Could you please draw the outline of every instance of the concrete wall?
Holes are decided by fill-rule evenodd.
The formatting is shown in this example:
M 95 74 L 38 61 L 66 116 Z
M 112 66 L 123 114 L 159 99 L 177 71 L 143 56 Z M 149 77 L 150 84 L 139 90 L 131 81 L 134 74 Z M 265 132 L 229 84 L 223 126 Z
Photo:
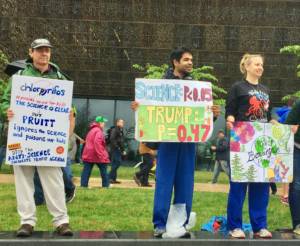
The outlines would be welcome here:
M 266 57 L 264 83 L 271 88 L 273 104 L 278 105 L 282 96 L 298 89 L 300 81 L 296 79 L 295 72 L 296 60 L 293 56 L 279 55 L 279 49 L 286 45 L 300 43 L 300 1 L 286 0 L 164 0 L 6 0 L 0 0 L 0 48 L 4 50 L 9 54 L 11 59 L 20 59 L 26 56 L 29 45 L 33 39 L 40 37 L 48 37 L 55 46 L 53 58 L 76 82 L 74 92 L 77 97 L 105 99 L 119 99 L 132 100 L 134 91 L 134 78 L 141 75 L 136 73 L 131 67 L 134 63 L 144 64 L 148 62 L 155 64 L 167 63 L 170 50 L 175 46 L 185 45 L 192 48 L 196 67 L 205 64 L 213 66 L 222 86 L 228 88 L 233 82 L 241 77 L 238 66 L 241 55 L 246 51 L 263 53 Z

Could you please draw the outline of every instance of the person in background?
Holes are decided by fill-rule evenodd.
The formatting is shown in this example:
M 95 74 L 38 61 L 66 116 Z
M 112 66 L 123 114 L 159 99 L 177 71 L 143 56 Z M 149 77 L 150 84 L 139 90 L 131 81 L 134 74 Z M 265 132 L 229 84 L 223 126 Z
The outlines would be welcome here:
M 216 145 L 212 145 L 211 147 L 212 151 L 216 152 L 216 159 L 214 168 L 214 172 L 212 182 L 213 184 L 218 182 L 217 181 L 218 177 L 220 173 L 221 169 L 229 176 L 229 164 L 228 166 L 229 160 L 229 144 L 228 140 L 225 136 L 225 134 L 223 130 L 222 129 L 218 131 L 218 136 L 216 141 Z
M 158 151 L 151 149 L 151 143 L 140 143 L 139 146 L 139 152 L 142 156 L 142 163 L 140 166 L 140 171 L 135 173 L 135 174 L 133 178 L 137 185 L 145 187 L 151 187 L 151 185 L 148 180 L 150 171 L 153 165 L 154 159 Z
M 122 157 L 126 154 L 124 146 L 124 135 L 123 131 L 124 125 L 124 120 L 120 118 L 118 119 L 117 119 L 115 123 L 115 127 L 111 129 L 110 138 L 110 144 L 111 164 L 111 170 L 109 176 L 111 185 L 112 184 L 117 184 L 121 183 L 121 182 L 117 180 L 117 171 L 118 169 L 121 165 L 122 161 Z
M 94 164 L 96 164 L 99 169 L 101 175 L 102 181 L 102 187 L 109 188 L 109 179 L 107 173 L 107 166 L 110 162 L 109 155 L 106 149 L 105 137 L 104 132 L 105 123 L 108 120 L 102 116 L 97 116 L 94 122 L 91 123 L 90 128 L 85 141 L 85 146 L 83 150 L 82 159 L 84 167 L 81 176 L 81 187 L 88 187 L 89 180 Z

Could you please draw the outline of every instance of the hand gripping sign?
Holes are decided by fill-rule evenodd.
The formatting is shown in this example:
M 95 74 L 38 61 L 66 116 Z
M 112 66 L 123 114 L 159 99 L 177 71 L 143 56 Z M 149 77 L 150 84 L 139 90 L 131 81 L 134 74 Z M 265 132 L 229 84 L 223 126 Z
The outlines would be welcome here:
M 213 103 L 211 83 L 207 82 L 186 80 L 149 79 L 148 79 L 135 79 L 135 99 L 139 104 L 136 114 L 135 138 L 139 141 L 148 142 L 205 142 L 211 135 L 213 128 L 213 115 L 211 108 Z
M 49 79 L 44 78 L 14 75 L 12 79 L 11 104 L 10 106 L 14 113 L 14 117 L 10 120 L 9 124 L 6 163 L 12 165 L 47 166 L 65 166 L 67 157 L 69 132 L 69 117 L 71 106 L 73 85 L 72 81 Z

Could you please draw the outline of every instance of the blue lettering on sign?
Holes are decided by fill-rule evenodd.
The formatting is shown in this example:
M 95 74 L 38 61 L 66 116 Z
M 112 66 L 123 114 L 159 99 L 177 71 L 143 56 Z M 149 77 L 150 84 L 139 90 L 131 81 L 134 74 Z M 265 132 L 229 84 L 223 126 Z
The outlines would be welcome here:
M 51 161 L 64 162 L 65 162 L 65 158 L 61 157 L 54 156 L 50 157 L 49 161 L 50 160 Z
M 56 120 L 54 119 L 47 119 L 38 117 L 28 116 L 24 115 L 22 118 L 23 124 L 34 125 L 42 126 L 46 126 L 53 127 Z
M 53 94 L 59 96 L 63 96 L 65 95 L 65 91 L 64 89 L 60 89 L 58 85 L 57 85 L 52 88 L 50 88 L 46 89 L 38 86 L 34 86 L 33 83 L 29 85 L 25 83 L 25 85 L 22 85 L 20 88 L 21 91 L 35 92 L 39 95 L 43 96 L 47 94 Z
M 27 156 L 28 158 L 33 157 L 45 157 L 50 155 L 50 149 L 46 149 L 48 150 L 40 150 L 29 152 L 28 151 Z
M 135 95 L 137 100 L 145 99 L 150 100 L 159 101 L 164 102 L 162 101 L 171 102 L 178 102 L 182 96 L 183 94 L 181 85 L 179 84 L 169 85 L 171 84 L 153 85 L 147 85 L 142 82 L 137 82 L 136 85 L 135 91 Z

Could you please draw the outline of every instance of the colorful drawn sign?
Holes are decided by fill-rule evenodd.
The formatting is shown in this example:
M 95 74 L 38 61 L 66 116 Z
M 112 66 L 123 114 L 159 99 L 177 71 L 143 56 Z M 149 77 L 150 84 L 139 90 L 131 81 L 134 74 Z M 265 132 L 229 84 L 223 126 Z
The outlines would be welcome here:
M 135 84 L 135 100 L 139 102 L 139 106 L 136 115 L 136 121 L 135 136 L 137 140 L 147 142 L 204 142 L 210 137 L 213 129 L 213 115 L 211 111 L 212 101 L 212 94 L 211 83 L 199 81 L 179 80 L 151 79 L 136 79 Z
M 69 115 L 71 106 L 73 85 L 72 81 L 48 79 L 36 77 L 14 75 L 12 79 L 12 84 L 11 101 L 10 108 L 14 111 L 14 116 L 9 123 L 6 163 L 12 165 L 45 166 L 65 166 L 66 162 L 68 146 L 69 124 Z
M 292 182 L 293 178 L 293 160 L 294 138 L 289 125 L 251 122 L 236 122 L 233 129 L 231 130 L 230 149 L 231 180 L 235 182 L 281 182 L 283 183 Z

